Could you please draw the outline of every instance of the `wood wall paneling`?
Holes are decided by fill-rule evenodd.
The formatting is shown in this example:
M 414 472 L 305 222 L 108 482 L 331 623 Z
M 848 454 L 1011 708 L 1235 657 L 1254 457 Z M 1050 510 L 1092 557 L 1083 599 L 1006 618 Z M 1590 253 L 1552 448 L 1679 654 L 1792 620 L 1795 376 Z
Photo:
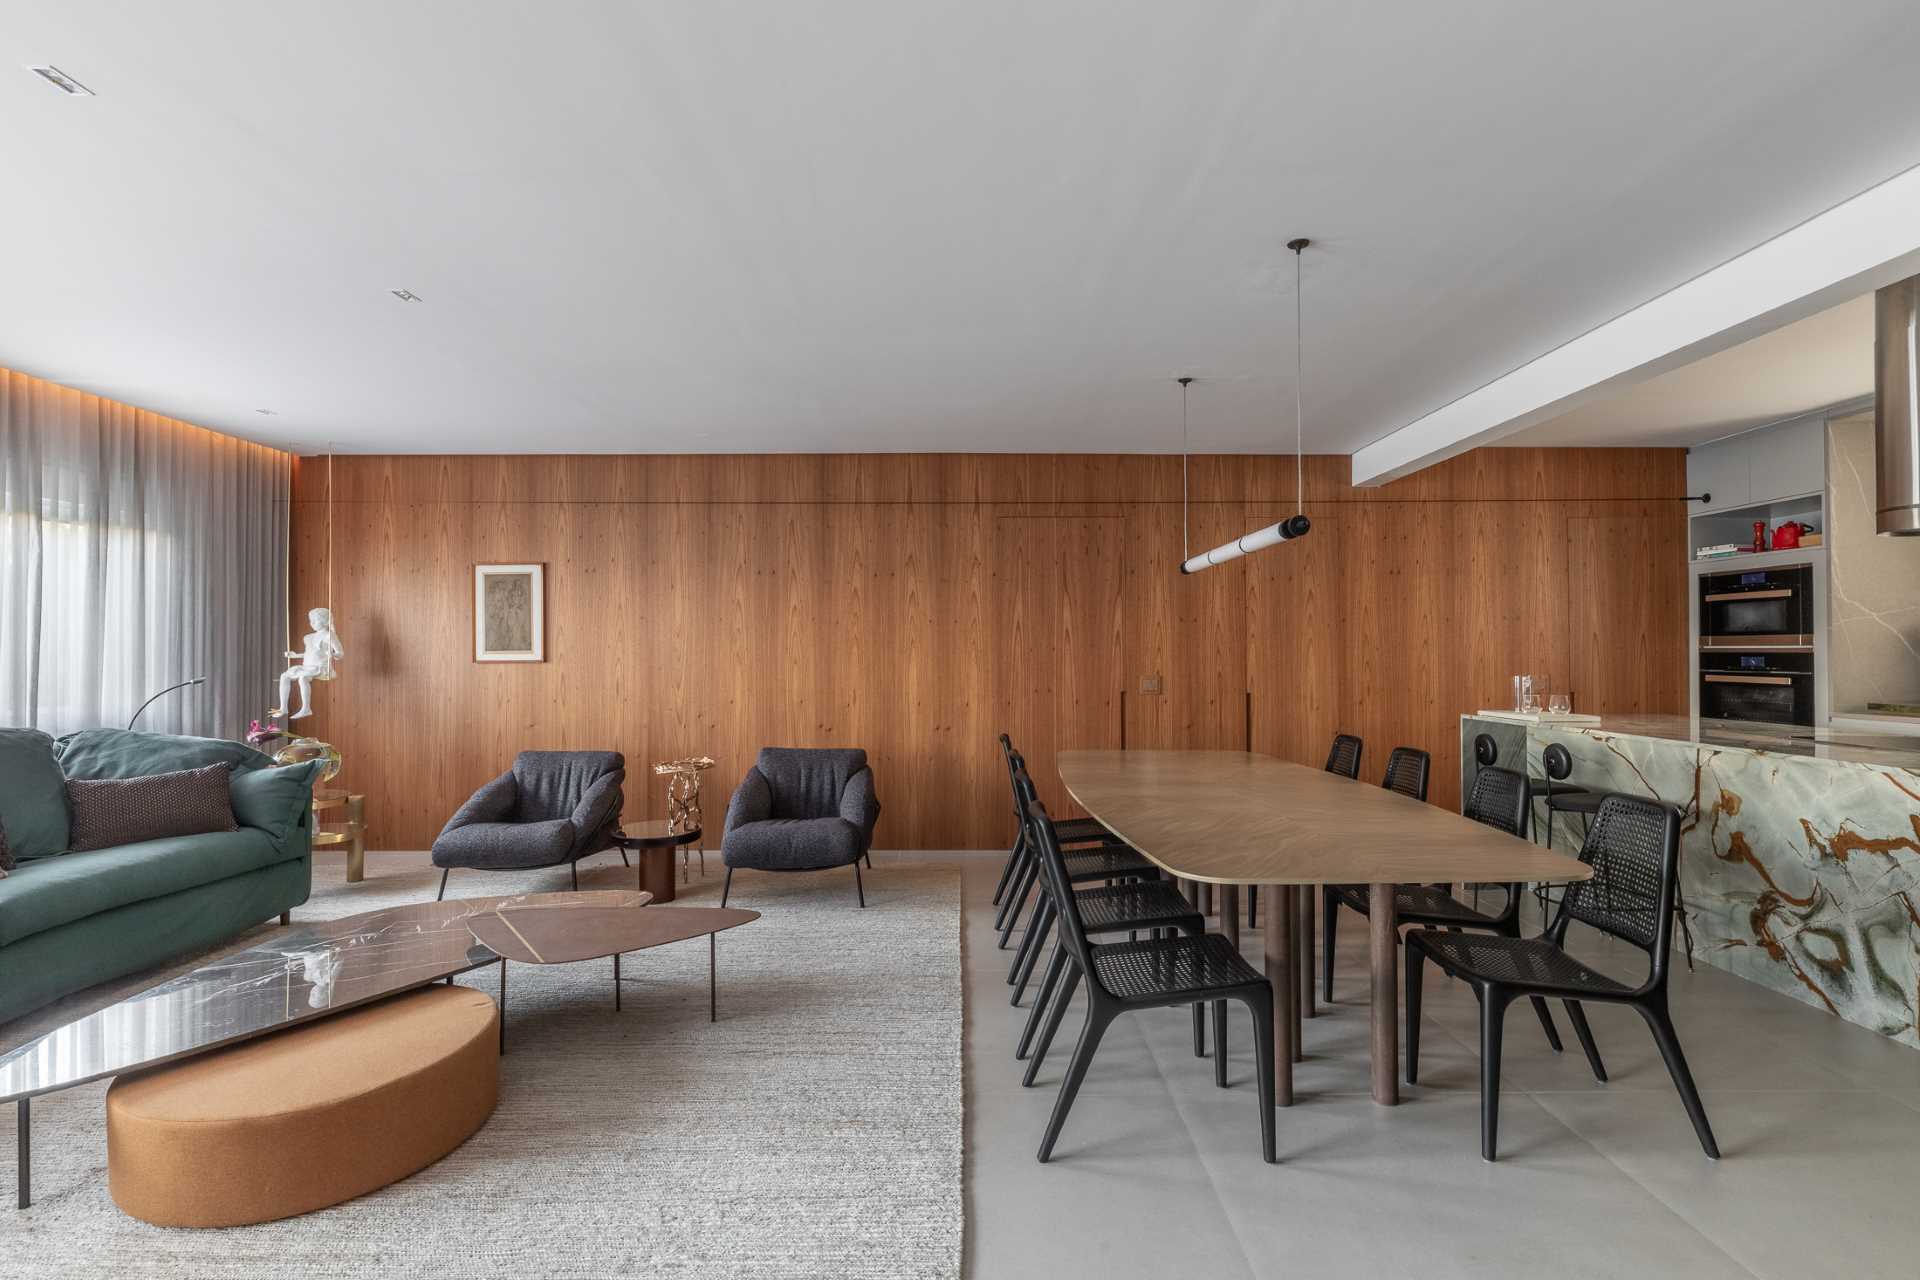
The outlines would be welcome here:
M 333 606 L 349 653 L 305 728 L 344 750 L 344 782 L 365 793 L 376 848 L 425 848 L 460 801 L 525 748 L 614 747 L 629 757 L 628 814 L 661 817 L 665 802 L 650 762 L 700 752 L 717 758 L 703 798 L 716 840 L 728 795 L 761 744 L 859 744 L 872 754 L 884 807 L 878 842 L 895 848 L 1002 848 L 1011 838 L 1010 804 L 994 736 L 1004 728 L 1029 755 L 1051 805 L 1067 804 L 1047 763 L 1060 748 L 1119 746 L 1146 747 L 1245 747 L 1250 699 L 1254 749 L 1317 765 L 1336 730 L 1362 734 L 1369 778 L 1402 742 L 1434 753 L 1433 801 L 1457 806 L 1457 715 L 1504 700 L 1510 675 L 1528 670 L 1591 711 L 1685 710 L 1684 462 L 1679 451 L 1483 449 L 1379 489 L 1351 489 L 1346 458 L 1308 459 L 1309 537 L 1202 574 L 1182 578 L 1178 457 L 986 455 L 339 457 L 330 505 L 325 466 L 306 459 L 296 472 L 292 610 Z M 547 563 L 549 661 L 540 665 L 471 662 L 471 564 L 487 560 Z M 1295 510 L 1291 458 L 1201 457 L 1192 460 L 1192 547 L 1200 550 Z

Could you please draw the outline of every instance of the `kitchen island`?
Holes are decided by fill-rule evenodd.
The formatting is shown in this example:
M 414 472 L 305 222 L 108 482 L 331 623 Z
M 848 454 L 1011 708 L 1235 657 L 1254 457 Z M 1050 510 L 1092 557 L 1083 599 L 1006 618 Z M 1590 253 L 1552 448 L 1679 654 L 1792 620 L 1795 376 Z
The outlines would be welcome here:
M 1920 738 L 1692 720 L 1683 716 L 1602 717 L 1600 724 L 1530 724 L 1468 714 L 1462 717 L 1463 784 L 1475 772 L 1473 740 L 1481 732 L 1493 736 L 1502 766 L 1514 767 L 1524 752 L 1529 775 L 1543 777 L 1541 755 L 1548 744 L 1564 744 L 1574 761 L 1570 782 L 1594 789 L 1655 797 L 1682 810 L 1680 878 L 1696 958 L 1920 1048 Z M 1557 814 L 1554 845 L 1576 852 L 1583 826 L 1578 815 Z M 1535 802 L 1536 838 L 1544 838 L 1545 803 Z

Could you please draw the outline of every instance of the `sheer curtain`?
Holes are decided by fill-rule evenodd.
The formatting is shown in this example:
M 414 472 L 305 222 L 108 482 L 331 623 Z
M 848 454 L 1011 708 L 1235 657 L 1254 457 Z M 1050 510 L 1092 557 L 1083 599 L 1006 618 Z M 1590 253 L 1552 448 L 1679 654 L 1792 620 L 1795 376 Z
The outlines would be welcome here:
M 286 640 L 285 577 L 291 455 L 0 368 L 0 725 L 35 727 L 56 735 L 97 725 L 122 726 L 148 696 L 177 681 L 204 674 L 207 684 L 170 693 L 144 712 L 140 729 L 236 738 L 270 706 Z

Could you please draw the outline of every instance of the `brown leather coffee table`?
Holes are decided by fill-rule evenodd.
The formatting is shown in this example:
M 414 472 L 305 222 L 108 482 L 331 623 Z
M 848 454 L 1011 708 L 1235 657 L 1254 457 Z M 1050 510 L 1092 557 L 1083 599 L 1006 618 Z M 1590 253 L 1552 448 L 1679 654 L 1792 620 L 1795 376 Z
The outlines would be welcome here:
M 710 1022 L 718 1018 L 714 939 L 718 932 L 758 920 L 758 911 L 715 907 L 582 907 L 563 911 L 515 907 L 507 903 L 497 910 L 472 916 L 466 922 L 474 938 L 501 957 L 501 1042 L 505 1050 L 506 960 L 537 964 L 564 964 L 612 956 L 614 963 L 615 1009 L 621 1009 L 620 963 L 621 955 L 706 935 L 709 942 Z

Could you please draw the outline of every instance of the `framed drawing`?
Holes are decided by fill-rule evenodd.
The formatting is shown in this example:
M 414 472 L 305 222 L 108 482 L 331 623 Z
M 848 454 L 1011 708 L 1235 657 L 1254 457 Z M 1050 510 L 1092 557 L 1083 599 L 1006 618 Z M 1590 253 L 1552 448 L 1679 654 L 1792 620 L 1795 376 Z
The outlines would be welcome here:
M 544 564 L 475 564 L 474 569 L 474 660 L 478 662 L 544 662 Z

